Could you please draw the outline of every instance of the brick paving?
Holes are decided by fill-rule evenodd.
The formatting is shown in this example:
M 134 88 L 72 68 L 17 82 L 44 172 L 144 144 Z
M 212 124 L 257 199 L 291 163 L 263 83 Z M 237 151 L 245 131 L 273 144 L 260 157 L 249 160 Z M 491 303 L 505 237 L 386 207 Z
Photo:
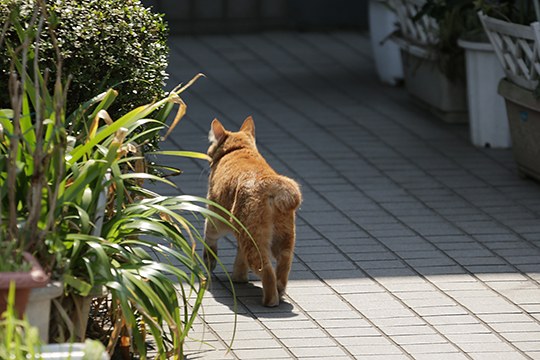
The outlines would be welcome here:
M 216 116 L 229 128 L 237 129 L 247 115 L 255 116 L 259 150 L 278 171 L 296 179 L 303 186 L 304 202 L 298 213 L 296 254 L 285 303 L 271 310 L 260 305 L 260 281 L 235 286 L 237 298 L 236 333 L 233 296 L 223 271 L 217 270 L 204 303 L 204 317 L 196 324 L 185 347 L 189 359 L 401 359 L 488 360 L 540 359 L 540 184 L 518 177 L 510 150 L 478 149 L 469 144 L 466 125 L 447 125 L 417 106 L 402 89 L 383 86 L 376 79 L 367 35 L 354 33 L 277 33 L 251 35 L 171 37 L 170 84 L 185 82 L 198 72 L 207 74 L 183 96 L 189 112 L 164 147 L 205 152 L 210 121 Z M 171 162 L 186 172 L 176 179 L 179 193 L 205 196 L 208 170 L 205 162 L 177 158 Z M 219 244 L 221 260 L 231 270 L 236 247 L 232 239 L 221 239 Z M 175 189 L 163 189 L 171 195 Z

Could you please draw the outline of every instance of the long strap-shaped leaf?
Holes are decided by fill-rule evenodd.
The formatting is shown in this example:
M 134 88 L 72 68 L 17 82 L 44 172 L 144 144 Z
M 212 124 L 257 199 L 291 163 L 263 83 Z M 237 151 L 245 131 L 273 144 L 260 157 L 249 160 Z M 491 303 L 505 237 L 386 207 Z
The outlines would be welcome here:
M 135 122 L 146 117 L 153 112 L 160 109 L 164 105 L 168 103 L 179 103 L 179 94 L 184 91 L 196 81 L 203 74 L 198 74 L 187 84 L 181 88 L 172 92 L 165 98 L 159 101 L 147 105 L 141 106 L 133 110 L 121 117 L 110 125 L 106 126 L 91 139 L 86 143 L 73 150 L 72 155 L 68 162 L 69 162 L 70 167 L 79 160 L 86 154 L 96 145 L 113 134 L 122 127 L 128 128 Z

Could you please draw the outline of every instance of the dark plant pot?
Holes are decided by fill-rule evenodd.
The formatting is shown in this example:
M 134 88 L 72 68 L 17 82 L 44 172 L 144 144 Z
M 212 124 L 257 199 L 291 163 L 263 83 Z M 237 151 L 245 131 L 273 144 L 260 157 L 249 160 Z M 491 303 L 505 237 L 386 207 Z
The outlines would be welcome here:
M 532 177 L 540 182 L 540 100 L 535 98 L 532 91 L 523 88 L 503 78 L 499 84 L 498 91 L 505 99 L 507 113 L 512 141 L 512 150 L 520 175 L 524 177 Z
M 0 272 L 0 315 L 7 309 L 7 300 L 10 284 L 13 281 L 16 289 L 14 306 L 18 316 L 22 316 L 26 309 L 31 289 L 46 286 L 49 280 L 49 276 L 45 273 L 40 265 L 32 255 L 28 253 L 23 253 L 24 259 L 33 266 L 29 272 Z

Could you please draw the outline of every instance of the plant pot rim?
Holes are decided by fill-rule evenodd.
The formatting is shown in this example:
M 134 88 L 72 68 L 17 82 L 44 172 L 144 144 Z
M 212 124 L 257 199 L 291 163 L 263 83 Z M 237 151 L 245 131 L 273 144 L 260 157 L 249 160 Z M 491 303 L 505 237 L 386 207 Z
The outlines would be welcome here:
M 49 281 L 44 287 L 33 288 L 31 292 L 30 291 L 29 301 L 40 299 L 53 299 L 62 295 L 64 288 L 63 283 L 59 281 Z
M 390 37 L 399 47 L 401 49 L 409 53 L 426 60 L 436 60 L 437 56 L 431 51 L 429 45 L 420 44 L 411 39 L 409 39 L 401 35 L 394 34 Z
M 540 100 L 536 99 L 533 94 L 533 91 L 522 87 L 517 84 L 506 78 L 500 81 L 498 88 L 498 93 L 506 99 L 525 107 L 532 109 L 537 109 L 537 111 L 540 111 Z
M 459 38 L 457 42 L 459 46 L 465 49 L 465 50 L 469 50 L 487 52 L 493 52 L 495 51 L 492 45 L 489 41 L 475 41 L 463 39 Z
M 0 289 L 8 289 L 13 280 L 17 289 L 26 288 L 33 288 L 45 286 L 49 280 L 49 276 L 46 274 L 41 266 L 34 256 L 27 252 L 23 252 L 23 258 L 31 264 L 31 270 L 27 272 L 0 272 Z

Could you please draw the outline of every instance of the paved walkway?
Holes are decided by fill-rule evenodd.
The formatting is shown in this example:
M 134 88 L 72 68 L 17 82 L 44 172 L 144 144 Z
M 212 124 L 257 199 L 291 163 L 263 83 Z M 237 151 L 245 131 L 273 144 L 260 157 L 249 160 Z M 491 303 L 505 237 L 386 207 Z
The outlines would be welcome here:
M 185 82 L 200 71 L 208 75 L 185 94 L 189 113 L 176 130 L 167 147 L 206 151 L 210 121 L 216 116 L 230 128 L 237 129 L 247 115 L 254 115 L 260 151 L 277 170 L 300 181 L 305 200 L 298 214 L 296 254 L 286 301 L 279 308 L 269 309 L 260 306 L 260 282 L 235 286 L 238 299 L 236 335 L 231 352 L 226 352 L 234 332 L 233 298 L 223 272 L 218 273 L 205 300 L 205 316 L 191 334 L 194 339 L 204 338 L 205 344 L 190 339 L 186 346 L 190 359 L 413 359 L 505 359 L 540 359 L 540 184 L 519 178 L 509 150 L 477 149 L 469 144 L 466 125 L 447 125 L 415 105 L 402 88 L 385 87 L 376 80 L 367 36 L 353 33 L 271 33 L 259 35 L 180 37 L 171 39 L 171 84 Z M 186 172 L 176 180 L 182 193 L 206 195 L 207 163 L 183 159 L 174 162 Z M 221 258 L 230 270 L 235 253 L 233 240 L 223 239 L 220 243 Z

